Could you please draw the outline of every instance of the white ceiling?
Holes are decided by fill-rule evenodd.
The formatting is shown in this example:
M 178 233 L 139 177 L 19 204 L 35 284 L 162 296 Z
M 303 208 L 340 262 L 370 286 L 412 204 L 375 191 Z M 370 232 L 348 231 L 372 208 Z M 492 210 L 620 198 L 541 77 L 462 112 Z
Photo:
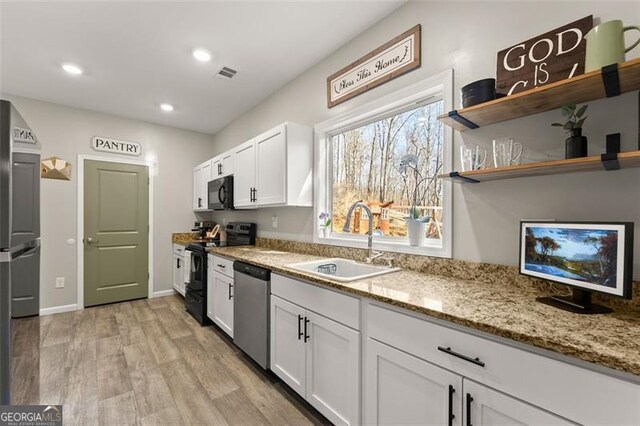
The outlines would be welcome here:
M 1 92 L 209 133 L 215 132 L 399 6 L 402 1 L 367 2 L 207 2 L 203 3 L 117 2 L 1 2 L 0 13 Z M 194 47 L 208 48 L 215 56 L 210 63 L 199 63 L 190 55 Z M 82 76 L 72 77 L 60 69 L 63 62 L 77 63 L 86 70 Z M 238 73 L 231 82 L 213 77 L 222 65 L 236 69 Z M 171 113 L 160 111 L 159 103 L 172 103 L 176 110 Z

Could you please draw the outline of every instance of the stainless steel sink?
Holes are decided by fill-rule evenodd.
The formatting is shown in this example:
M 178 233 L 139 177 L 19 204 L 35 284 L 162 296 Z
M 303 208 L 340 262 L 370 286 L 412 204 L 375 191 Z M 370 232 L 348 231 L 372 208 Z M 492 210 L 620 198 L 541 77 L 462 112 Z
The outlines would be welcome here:
M 400 268 L 373 265 L 340 258 L 332 258 L 286 265 L 286 267 L 318 276 L 341 282 L 350 282 L 387 274 L 399 271 Z

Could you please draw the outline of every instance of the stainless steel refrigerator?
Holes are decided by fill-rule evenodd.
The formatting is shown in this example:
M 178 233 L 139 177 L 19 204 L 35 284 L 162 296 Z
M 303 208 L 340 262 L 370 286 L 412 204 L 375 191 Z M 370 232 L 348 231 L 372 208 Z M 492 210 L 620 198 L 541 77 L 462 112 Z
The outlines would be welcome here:
M 10 404 L 11 317 L 38 315 L 39 311 L 40 224 L 40 165 L 39 144 L 30 128 L 14 106 L 8 101 L 0 100 L 0 404 Z

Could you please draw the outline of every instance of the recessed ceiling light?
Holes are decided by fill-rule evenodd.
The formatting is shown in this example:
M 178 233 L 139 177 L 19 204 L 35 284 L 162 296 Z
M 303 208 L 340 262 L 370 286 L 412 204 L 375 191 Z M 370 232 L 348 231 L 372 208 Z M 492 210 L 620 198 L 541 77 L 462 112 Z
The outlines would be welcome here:
M 63 70 L 72 75 L 80 75 L 83 73 L 83 69 L 77 65 L 69 63 L 66 63 L 62 65 Z
M 207 62 L 211 60 L 211 55 L 207 50 L 198 48 L 193 50 L 193 57 L 199 61 L 203 62 Z
M 166 112 L 170 112 L 174 110 L 174 109 L 173 105 L 166 103 L 162 103 L 160 106 L 161 109 Z

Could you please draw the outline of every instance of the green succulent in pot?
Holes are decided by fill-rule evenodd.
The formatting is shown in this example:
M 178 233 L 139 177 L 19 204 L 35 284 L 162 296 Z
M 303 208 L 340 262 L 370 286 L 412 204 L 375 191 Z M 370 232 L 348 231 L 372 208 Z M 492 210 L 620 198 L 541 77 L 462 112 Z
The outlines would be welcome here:
M 568 104 L 561 107 L 561 114 L 568 119 L 563 123 L 556 122 L 551 124 L 551 126 L 558 127 L 562 127 L 567 133 L 571 134 L 576 129 L 581 129 L 584 123 L 588 116 L 584 116 L 589 105 L 584 105 L 580 107 L 575 104 Z

